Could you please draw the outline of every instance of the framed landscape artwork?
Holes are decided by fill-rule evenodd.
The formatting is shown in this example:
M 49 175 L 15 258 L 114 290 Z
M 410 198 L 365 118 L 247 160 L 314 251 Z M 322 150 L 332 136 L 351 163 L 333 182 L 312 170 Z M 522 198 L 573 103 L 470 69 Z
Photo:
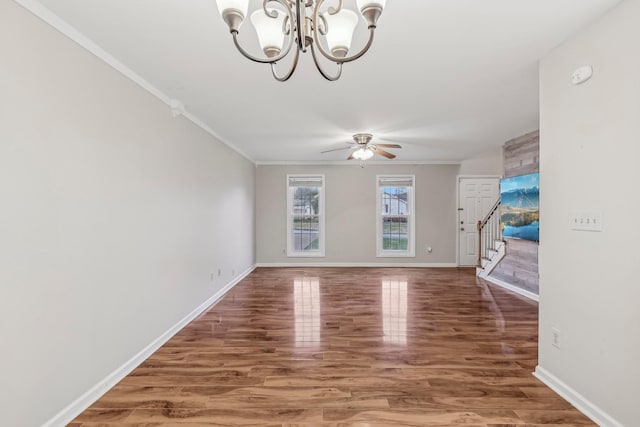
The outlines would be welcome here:
M 501 224 L 503 237 L 523 239 L 533 241 L 539 241 L 539 173 L 525 175 L 502 179 L 500 183 L 501 203 Z

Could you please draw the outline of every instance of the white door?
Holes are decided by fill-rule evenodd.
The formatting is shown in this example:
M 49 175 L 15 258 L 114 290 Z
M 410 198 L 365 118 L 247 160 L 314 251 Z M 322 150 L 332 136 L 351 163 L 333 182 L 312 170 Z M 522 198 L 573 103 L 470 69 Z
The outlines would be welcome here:
M 459 182 L 458 225 L 459 247 L 459 265 L 464 266 L 475 266 L 478 261 L 478 238 L 477 225 L 478 221 L 482 221 L 499 198 L 499 178 L 466 178 L 460 177 Z

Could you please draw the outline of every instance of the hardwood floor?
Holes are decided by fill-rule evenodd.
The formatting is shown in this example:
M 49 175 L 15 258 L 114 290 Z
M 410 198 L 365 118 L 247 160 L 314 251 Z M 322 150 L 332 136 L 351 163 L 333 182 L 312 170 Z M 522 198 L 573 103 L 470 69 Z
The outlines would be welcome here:
M 537 361 L 537 304 L 476 279 L 472 269 L 340 268 L 270 269 L 260 268 L 236 286 L 224 298 L 188 326 L 70 424 L 74 426 L 166 426 L 170 425 L 247 426 L 455 426 L 475 427 L 542 426 L 581 426 L 594 424 L 531 375 Z

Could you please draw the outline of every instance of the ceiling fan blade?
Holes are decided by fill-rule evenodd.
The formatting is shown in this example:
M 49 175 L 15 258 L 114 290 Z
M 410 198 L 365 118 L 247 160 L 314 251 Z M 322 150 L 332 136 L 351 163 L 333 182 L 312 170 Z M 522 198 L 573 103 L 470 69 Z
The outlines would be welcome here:
M 395 155 L 383 150 L 382 150 L 378 148 L 373 149 L 374 153 L 375 153 L 385 157 L 389 159 L 392 159 L 396 157 Z
M 353 153 L 351 153 L 349 157 L 348 156 L 347 160 L 352 160 L 356 158 L 353 157 Z
M 322 153 L 326 153 L 330 152 L 343 150 L 352 148 L 350 146 L 346 146 L 348 147 L 345 147 L 333 149 L 322 151 L 320 152 Z
M 391 148 L 395 148 L 399 149 L 403 147 L 402 146 L 397 144 L 374 144 L 378 147 Z

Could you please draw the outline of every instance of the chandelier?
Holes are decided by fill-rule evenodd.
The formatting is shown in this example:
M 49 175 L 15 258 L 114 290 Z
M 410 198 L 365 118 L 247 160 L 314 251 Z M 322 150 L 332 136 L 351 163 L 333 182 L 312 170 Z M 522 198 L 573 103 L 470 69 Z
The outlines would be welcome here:
M 349 55 L 352 39 L 359 19 L 357 13 L 343 6 L 343 0 L 335 0 L 335 4 L 321 13 L 320 9 L 325 0 L 263 0 L 262 7 L 252 13 L 250 19 L 257 34 L 259 44 L 265 57 L 257 57 L 246 51 L 238 41 L 239 30 L 248 12 L 249 0 L 216 0 L 222 18 L 228 26 L 235 45 L 239 52 L 247 58 L 258 63 L 270 64 L 274 78 L 279 81 L 284 82 L 292 76 L 297 66 L 300 52 L 311 51 L 314 63 L 322 76 L 331 82 L 340 79 L 343 64 L 358 59 L 368 51 L 372 44 L 377 22 L 383 11 L 386 0 L 356 0 L 357 6 L 368 27 L 369 37 L 364 47 L 357 53 Z M 276 63 L 284 58 L 291 52 L 293 47 L 294 53 L 293 61 L 288 71 L 281 76 L 276 70 Z M 319 62 L 319 54 L 336 65 L 336 72 L 330 75 Z M 327 48 L 320 42 L 322 38 L 326 44 Z

